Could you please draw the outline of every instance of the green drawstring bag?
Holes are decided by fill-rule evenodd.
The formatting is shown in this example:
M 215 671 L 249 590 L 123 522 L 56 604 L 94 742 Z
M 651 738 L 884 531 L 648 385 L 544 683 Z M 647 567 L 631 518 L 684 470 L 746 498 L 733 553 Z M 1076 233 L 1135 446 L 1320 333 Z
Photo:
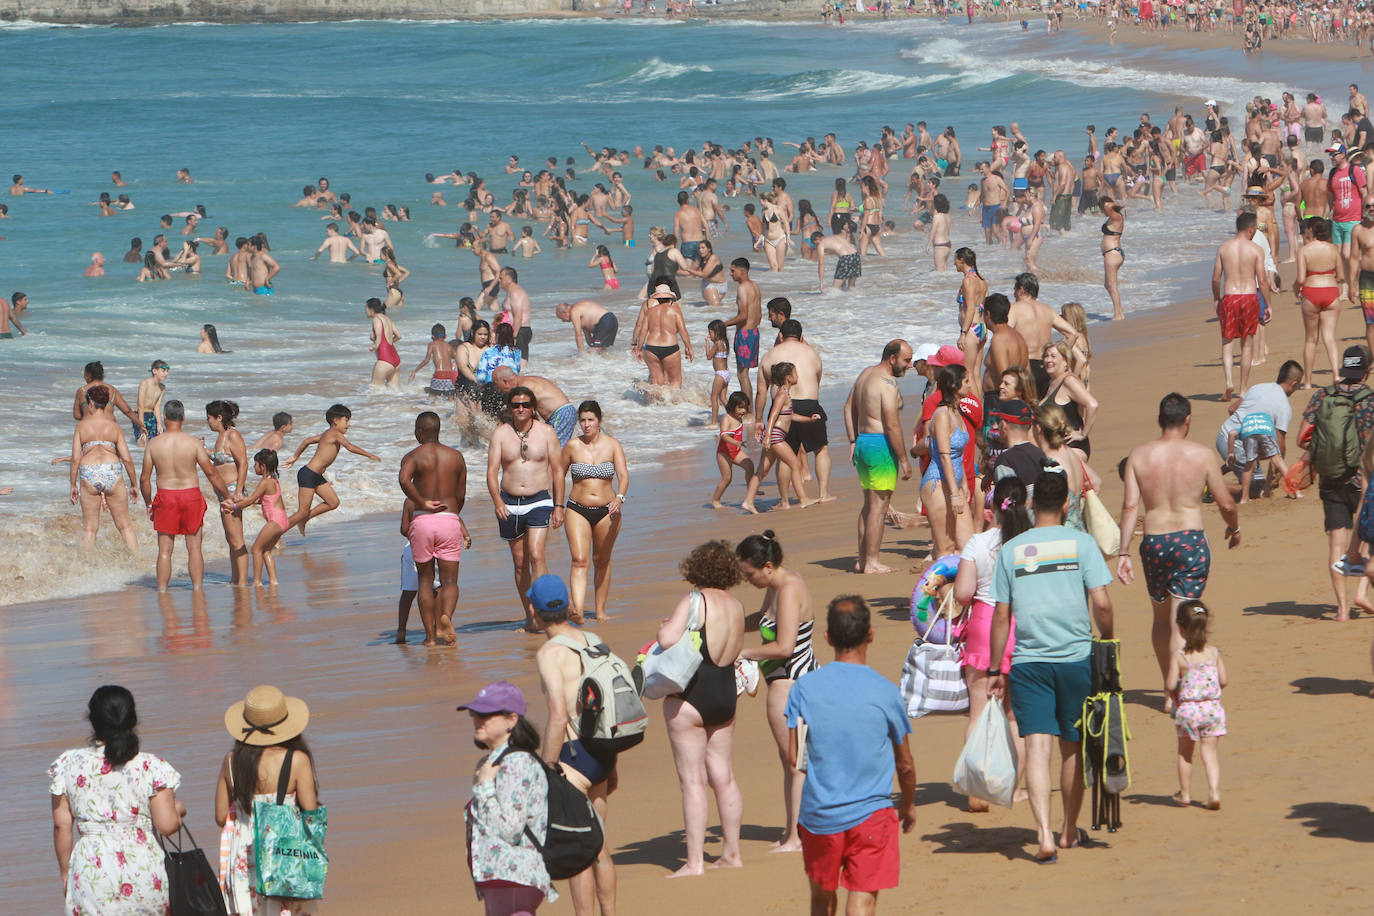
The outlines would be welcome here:
M 255 800 L 253 808 L 254 827 L 255 888 L 258 895 L 277 898 L 322 899 L 329 860 L 324 847 L 327 824 L 327 812 L 324 806 L 304 812 L 295 804 L 284 804 L 288 786 L 293 750 L 288 750 L 280 773 L 275 803 Z

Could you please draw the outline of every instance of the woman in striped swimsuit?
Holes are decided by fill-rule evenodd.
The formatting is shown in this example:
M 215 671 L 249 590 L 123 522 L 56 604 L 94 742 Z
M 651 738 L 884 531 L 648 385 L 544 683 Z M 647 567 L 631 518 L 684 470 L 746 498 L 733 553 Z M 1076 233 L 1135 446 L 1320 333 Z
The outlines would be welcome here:
M 809 590 L 799 574 L 783 567 L 783 551 L 771 529 L 748 537 L 737 546 L 735 554 L 744 578 L 752 585 L 765 590 L 761 610 L 745 618 L 746 631 L 758 630 L 765 640 L 761 646 L 744 648 L 739 658 L 758 661 L 767 683 L 767 718 L 777 744 L 784 777 L 783 786 L 787 821 L 783 838 L 773 847 L 777 851 L 798 851 L 801 847 L 797 829 L 797 818 L 805 775 L 793 770 L 788 760 L 789 732 L 784 712 L 793 682 L 817 667 L 812 645 L 814 619 Z

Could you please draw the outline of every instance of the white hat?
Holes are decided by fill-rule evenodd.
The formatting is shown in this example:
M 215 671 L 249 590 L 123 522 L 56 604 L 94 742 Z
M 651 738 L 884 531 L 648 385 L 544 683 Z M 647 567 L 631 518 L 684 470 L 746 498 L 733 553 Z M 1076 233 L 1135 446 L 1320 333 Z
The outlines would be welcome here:
M 1207 99 L 1204 105 L 1214 107 L 1218 104 L 1214 99 Z
M 940 349 L 939 345 L 926 343 L 918 346 L 913 353 L 912 363 L 924 361 L 935 355 Z

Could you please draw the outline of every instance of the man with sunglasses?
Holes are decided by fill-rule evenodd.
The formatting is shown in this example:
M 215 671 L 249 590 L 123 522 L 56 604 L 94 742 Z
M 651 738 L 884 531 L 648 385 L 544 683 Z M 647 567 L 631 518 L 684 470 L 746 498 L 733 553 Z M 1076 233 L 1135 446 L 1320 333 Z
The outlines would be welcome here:
M 535 418 L 536 397 L 528 387 L 517 385 L 506 394 L 510 419 L 500 424 L 491 436 L 486 477 L 501 536 L 510 548 L 516 585 L 525 613 L 525 631 L 533 633 L 542 631 L 526 594 L 534 579 L 547 573 L 546 540 L 549 527 L 558 528 L 563 524 L 565 475 L 559 440 L 553 428 Z

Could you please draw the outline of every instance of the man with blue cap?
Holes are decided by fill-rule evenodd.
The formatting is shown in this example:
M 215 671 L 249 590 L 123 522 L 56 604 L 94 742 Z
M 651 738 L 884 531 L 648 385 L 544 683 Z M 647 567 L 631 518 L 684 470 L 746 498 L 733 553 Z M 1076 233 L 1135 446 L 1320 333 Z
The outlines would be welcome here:
M 534 616 L 548 640 L 536 653 L 536 662 L 548 709 L 540 757 L 551 766 L 560 766 L 570 781 L 588 796 L 603 821 L 606 817 L 607 799 L 617 782 L 615 754 L 592 753 L 580 739 L 575 716 L 578 709 L 578 691 L 583 679 L 582 656 L 573 645 L 595 646 L 601 642 L 594 634 L 581 630 L 567 619 L 570 606 L 568 590 L 562 579 L 555 574 L 544 574 L 535 579 L 526 593 Z M 603 847 L 592 867 L 570 879 L 570 888 L 576 912 L 592 912 L 594 896 L 604 912 L 614 912 L 616 881 L 614 867 L 607 848 Z

